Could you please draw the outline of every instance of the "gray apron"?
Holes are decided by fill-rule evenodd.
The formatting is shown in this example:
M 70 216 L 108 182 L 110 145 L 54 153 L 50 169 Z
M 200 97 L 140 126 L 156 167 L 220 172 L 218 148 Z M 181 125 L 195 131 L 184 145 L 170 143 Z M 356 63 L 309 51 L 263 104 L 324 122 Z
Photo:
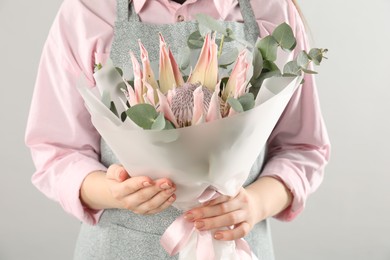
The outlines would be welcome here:
M 110 209 L 104 211 L 97 225 L 93 226 L 86 224 L 82 224 L 75 251 L 74 260 L 113 260 L 128 259 L 140 260 L 144 259 L 151 260 L 178 259 L 178 256 L 169 256 L 162 247 L 159 242 L 162 234 L 173 221 L 183 213 L 172 206 L 161 213 L 147 216 L 135 214 L 128 210 Z M 128 0 L 117 0 L 117 19 L 115 23 L 114 38 L 110 56 L 116 66 L 122 68 L 124 72 L 132 70 L 129 55 L 129 50 L 133 51 L 136 57 L 140 57 L 138 39 L 140 39 L 148 51 L 151 63 L 159 60 L 159 45 L 158 33 L 161 32 L 173 53 L 177 54 L 180 47 L 185 46 L 188 35 L 198 29 L 195 21 L 188 21 L 172 24 L 146 24 L 141 22 Z M 273 260 L 274 256 L 268 220 L 265 220 L 255 225 L 253 229 L 245 238 L 254 253 L 260 260 Z M 234 32 L 236 36 L 253 43 L 259 35 L 259 30 L 249 0 L 239 0 L 240 7 L 244 23 L 232 22 L 225 22 Z M 264 152 L 258 156 L 244 185 L 245 186 L 256 180 L 261 170 L 264 159 Z M 101 146 L 101 160 L 107 167 L 114 163 L 119 163 L 115 156 L 103 140 Z M 227 49 L 231 43 L 226 43 Z

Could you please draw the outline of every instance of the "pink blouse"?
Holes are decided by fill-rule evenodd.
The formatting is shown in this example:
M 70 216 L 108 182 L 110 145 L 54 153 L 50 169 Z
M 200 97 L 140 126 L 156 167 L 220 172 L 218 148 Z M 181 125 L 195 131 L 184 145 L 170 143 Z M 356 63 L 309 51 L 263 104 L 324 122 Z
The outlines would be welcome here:
M 93 171 L 106 169 L 99 161 L 99 152 L 100 136 L 91 123 L 89 114 L 76 88 L 76 81 L 81 72 L 85 73 L 93 87 L 94 83 L 92 75 L 96 57 L 108 56 L 113 38 L 113 29 L 116 16 L 116 0 L 64 0 L 52 26 L 43 50 L 36 81 L 26 133 L 26 144 L 30 147 L 36 171 L 32 177 L 33 184 L 48 197 L 60 203 L 64 210 L 87 223 L 94 224 L 98 222 L 101 211 L 92 211 L 84 208 L 79 199 L 79 190 L 84 178 Z M 306 76 L 304 86 L 295 93 L 269 139 L 269 159 L 261 176 L 272 176 L 282 181 L 294 195 L 292 205 L 276 217 L 282 220 L 292 220 L 303 208 L 308 195 L 314 191 L 322 181 L 324 168 L 329 158 L 329 141 L 320 110 L 315 83 L 312 76 Z M 183 20 L 192 20 L 197 13 L 205 13 L 219 19 L 235 21 L 243 21 L 237 0 L 211 0 L 207 1 L 189 0 L 182 5 L 168 0 L 134 0 L 134 6 L 142 21 L 146 23 L 174 23 Z M 252 0 L 251 2 L 262 36 L 269 34 L 279 24 L 286 22 L 291 25 L 298 40 L 296 51 L 308 48 L 304 25 L 293 3 L 289 0 Z

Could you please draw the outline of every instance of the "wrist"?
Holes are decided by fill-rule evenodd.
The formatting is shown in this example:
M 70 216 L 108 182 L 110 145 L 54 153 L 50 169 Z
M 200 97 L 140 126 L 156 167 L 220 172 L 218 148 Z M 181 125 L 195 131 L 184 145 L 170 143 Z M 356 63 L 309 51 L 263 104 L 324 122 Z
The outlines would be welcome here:
M 92 210 L 99 210 L 111 208 L 119 208 L 118 202 L 113 198 L 108 186 L 106 175 L 106 173 L 102 171 L 95 171 L 88 174 L 82 183 L 80 190 L 80 195 L 79 195 L 81 203 L 86 207 Z
M 247 192 L 252 196 L 254 207 L 256 210 L 256 223 L 261 221 L 269 217 L 274 216 L 278 214 L 290 206 L 292 201 L 293 196 L 289 189 L 285 185 L 282 181 L 278 179 L 273 177 L 266 176 L 260 178 L 246 188 Z

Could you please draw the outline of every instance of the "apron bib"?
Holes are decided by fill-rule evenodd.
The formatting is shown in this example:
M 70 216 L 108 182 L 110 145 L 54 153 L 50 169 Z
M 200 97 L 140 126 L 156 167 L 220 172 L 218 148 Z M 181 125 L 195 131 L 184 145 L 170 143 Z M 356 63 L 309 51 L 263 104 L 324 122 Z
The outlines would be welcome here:
M 104 211 L 97 225 L 93 226 L 83 223 L 78 238 L 74 256 L 74 260 L 131 260 L 153 260 L 178 259 L 178 255 L 170 257 L 160 244 L 160 239 L 163 233 L 173 221 L 183 213 L 172 206 L 164 211 L 158 214 L 145 216 L 136 214 L 128 210 L 110 209 Z M 150 24 L 142 23 L 128 0 L 117 0 L 117 19 L 115 23 L 113 44 L 112 44 L 110 56 L 115 66 L 122 68 L 126 78 L 132 69 L 130 60 L 129 51 L 133 51 L 136 57 L 140 57 L 138 39 L 141 39 L 149 54 L 150 63 L 158 62 L 159 56 L 159 44 L 158 32 L 162 34 L 173 54 L 176 55 L 181 47 L 186 46 L 186 41 L 189 34 L 197 30 L 197 25 L 195 21 L 185 21 L 173 24 Z M 254 226 L 252 230 L 245 238 L 255 255 L 262 260 L 273 260 L 274 256 L 268 220 L 264 220 Z M 225 21 L 221 23 L 232 29 L 237 37 L 254 43 L 259 36 L 259 29 L 252 10 L 249 0 L 238 0 L 244 23 Z M 248 185 L 257 179 L 263 165 L 265 152 L 263 151 L 256 160 L 244 185 Z M 102 139 L 101 146 L 101 161 L 107 167 L 114 163 L 119 163 L 115 156 Z M 233 47 L 230 42 L 224 44 L 224 48 Z

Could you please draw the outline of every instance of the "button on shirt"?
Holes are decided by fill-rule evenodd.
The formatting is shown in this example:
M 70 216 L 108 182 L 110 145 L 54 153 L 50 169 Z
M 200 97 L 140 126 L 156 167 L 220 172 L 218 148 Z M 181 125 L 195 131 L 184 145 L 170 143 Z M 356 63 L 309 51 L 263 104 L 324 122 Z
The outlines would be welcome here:
M 102 211 L 94 211 L 84 208 L 79 198 L 79 189 L 85 177 L 92 171 L 107 169 L 99 162 L 100 137 L 90 120 L 90 116 L 75 86 L 80 73 L 86 74 L 93 87 L 93 68 L 95 63 L 103 62 L 108 56 L 113 38 L 113 31 L 116 14 L 116 0 L 64 0 L 53 23 L 43 50 L 36 81 L 26 133 L 26 144 L 30 147 L 36 170 L 32 178 L 33 184 L 48 197 L 60 203 L 63 209 L 86 223 L 96 224 Z M 329 141 L 320 111 L 313 75 L 307 75 L 303 86 L 297 90 L 274 129 L 268 141 L 268 159 L 261 176 L 271 176 L 283 182 L 293 195 L 292 205 L 275 217 L 284 220 L 291 220 L 302 210 L 308 195 L 314 191 L 322 181 L 323 169 L 329 158 Z M 188 0 L 183 5 L 167 0 L 134 0 L 134 7 L 143 23 L 172 23 L 194 19 L 195 14 L 204 13 L 218 19 L 243 22 L 237 0 Z M 262 36 L 269 34 L 278 25 L 284 22 L 290 23 L 298 40 L 296 51 L 308 48 L 303 24 L 291 0 L 252 0 L 251 4 Z

